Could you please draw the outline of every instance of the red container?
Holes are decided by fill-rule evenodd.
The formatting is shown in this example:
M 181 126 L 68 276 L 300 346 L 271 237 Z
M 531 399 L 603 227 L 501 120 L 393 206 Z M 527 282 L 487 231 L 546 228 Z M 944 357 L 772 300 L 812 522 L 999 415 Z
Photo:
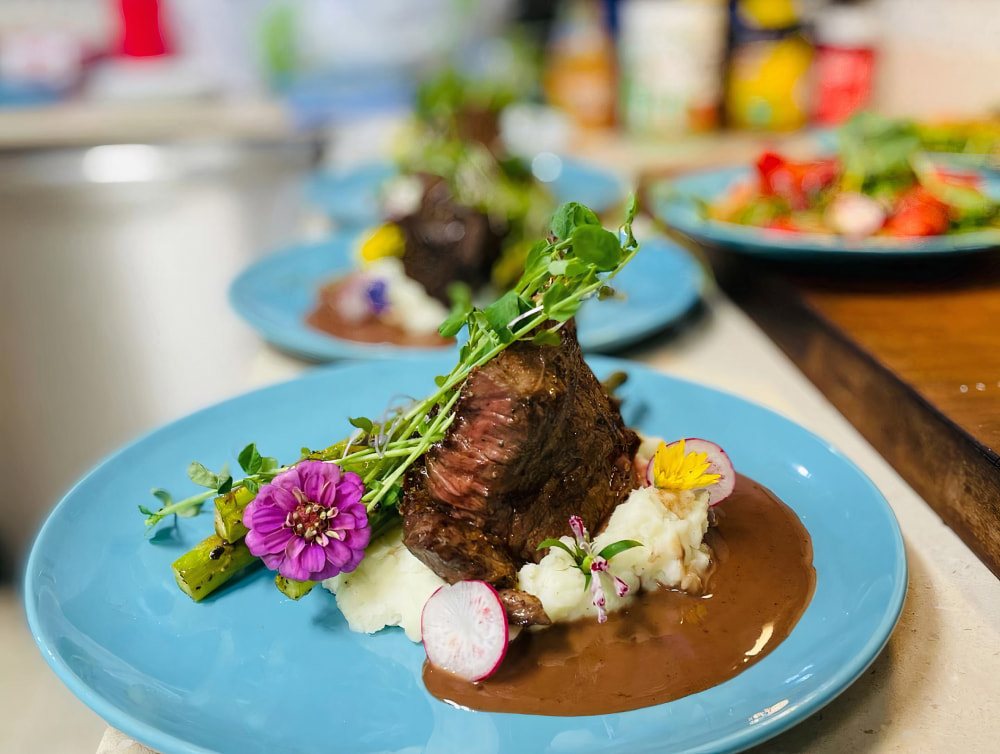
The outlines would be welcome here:
M 831 5 L 818 19 L 816 31 L 817 42 L 814 60 L 814 94 L 813 121 L 820 125 L 831 126 L 842 123 L 852 115 L 868 106 L 872 97 L 876 56 L 877 31 L 870 10 L 864 5 Z

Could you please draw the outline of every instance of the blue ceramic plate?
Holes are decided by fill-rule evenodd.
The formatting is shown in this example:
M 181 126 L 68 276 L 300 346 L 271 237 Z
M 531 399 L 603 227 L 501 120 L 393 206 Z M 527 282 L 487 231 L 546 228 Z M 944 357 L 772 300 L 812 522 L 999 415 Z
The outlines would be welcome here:
M 383 182 L 397 174 L 395 168 L 387 163 L 375 162 L 340 171 L 317 171 L 308 177 L 304 188 L 306 200 L 324 213 L 340 226 L 357 228 L 371 226 L 382 219 L 379 195 Z M 561 161 L 561 166 L 545 165 L 541 175 L 552 180 L 542 181 L 549 186 L 557 203 L 577 201 L 598 212 L 609 210 L 625 197 L 625 189 L 622 179 L 614 173 L 602 167 L 566 158 L 556 158 L 553 154 L 552 159 Z
M 837 450 L 791 421 L 737 397 L 663 375 L 629 362 L 594 356 L 590 362 L 599 376 L 625 369 L 631 377 L 622 389 L 626 421 L 652 434 L 709 437 L 725 446 L 738 469 L 768 486 L 795 510 L 812 536 L 817 577 L 814 598 L 790 636 L 763 660 L 721 685 L 666 704 L 625 713 L 582 717 L 553 717 L 469 712 L 441 703 L 426 692 L 421 683 L 422 649 L 393 628 L 373 636 L 350 633 L 331 595 L 319 589 L 297 604 L 279 594 L 267 571 L 259 571 L 197 605 L 175 585 L 169 564 L 213 529 L 209 516 L 186 519 L 148 540 L 137 505 L 151 503 L 150 487 L 162 486 L 179 493 L 191 487 L 184 470 L 193 458 L 217 469 L 250 440 L 280 459 L 298 458 L 300 446 L 322 447 L 349 433 L 348 416 L 377 414 L 394 394 L 424 395 L 449 362 L 440 359 L 412 361 L 404 371 L 377 361 L 312 371 L 302 378 L 224 402 L 162 428 L 112 456 L 71 489 L 43 526 L 28 561 L 25 588 L 28 621 L 41 651 L 64 683 L 107 722 L 165 754 L 204 752 L 480 752 L 490 754 L 536 752 L 718 752 L 739 750 L 777 735 L 831 701 L 864 671 L 884 646 L 899 616 L 907 583 L 904 547 L 894 515 L 874 485 Z
M 304 319 L 316 304 L 320 286 L 349 272 L 354 265 L 351 254 L 358 236 L 353 233 L 340 233 L 323 242 L 299 245 L 262 259 L 248 268 L 232 283 L 229 294 L 233 309 L 267 340 L 283 350 L 316 361 L 327 361 L 344 358 L 411 358 L 441 350 L 382 344 L 366 344 L 335 337 L 309 326 Z M 638 342 L 677 321 L 700 300 L 704 283 L 702 268 L 685 250 L 663 239 L 652 239 L 644 243 L 640 254 L 615 278 L 614 287 L 627 298 L 585 302 L 577 317 L 579 339 L 584 350 L 594 352 L 610 352 Z
M 651 190 L 653 214 L 669 226 L 703 244 L 717 246 L 749 254 L 774 258 L 811 260 L 828 259 L 857 261 L 866 257 L 877 258 L 930 256 L 983 251 L 1000 246 L 1000 230 L 980 231 L 961 234 L 909 239 L 875 238 L 853 241 L 835 235 L 783 232 L 706 219 L 699 207 L 699 201 L 712 202 L 722 197 L 736 184 L 750 179 L 753 168 L 739 167 L 702 171 L 654 185 Z M 985 189 L 992 196 L 1000 199 L 1000 177 L 991 173 L 981 173 Z

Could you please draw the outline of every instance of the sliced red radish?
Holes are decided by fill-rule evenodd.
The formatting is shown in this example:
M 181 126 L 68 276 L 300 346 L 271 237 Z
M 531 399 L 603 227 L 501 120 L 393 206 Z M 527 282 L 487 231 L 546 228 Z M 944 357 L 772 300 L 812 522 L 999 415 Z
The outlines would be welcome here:
M 828 225 L 838 232 L 848 237 L 859 239 L 869 237 L 882 228 L 886 220 L 886 211 L 878 201 L 860 193 L 842 192 L 835 197 L 828 206 L 824 214 L 824 219 Z
M 706 454 L 709 466 L 704 473 L 720 475 L 720 479 L 714 484 L 706 488 L 709 494 L 709 506 L 714 506 L 728 497 L 734 489 L 736 476 L 734 467 L 725 451 L 718 445 L 710 441 L 698 438 L 687 438 L 667 444 L 667 448 L 674 448 L 679 442 L 684 442 L 684 454 L 701 453 Z M 650 486 L 655 486 L 654 475 L 654 462 L 651 460 L 646 469 L 646 483 Z
M 429 663 L 467 681 L 476 682 L 489 676 L 498 669 L 507 651 L 509 632 L 505 611 L 497 591 L 486 582 L 469 580 L 442 586 L 434 592 L 424 605 L 421 617 L 422 638 Z

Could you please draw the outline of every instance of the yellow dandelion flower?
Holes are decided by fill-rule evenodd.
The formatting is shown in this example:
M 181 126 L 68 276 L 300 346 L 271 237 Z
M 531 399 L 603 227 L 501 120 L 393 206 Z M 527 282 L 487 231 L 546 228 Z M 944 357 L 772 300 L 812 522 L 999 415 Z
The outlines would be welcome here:
M 684 490 L 705 488 L 718 482 L 722 475 L 705 473 L 711 465 L 706 452 L 685 453 L 685 443 L 683 439 L 670 445 L 661 442 L 652 460 L 654 484 L 657 488 L 677 491 Z
M 387 257 L 401 257 L 405 249 L 405 238 L 401 229 L 395 223 L 386 223 L 374 230 L 361 245 L 358 253 L 363 264 Z

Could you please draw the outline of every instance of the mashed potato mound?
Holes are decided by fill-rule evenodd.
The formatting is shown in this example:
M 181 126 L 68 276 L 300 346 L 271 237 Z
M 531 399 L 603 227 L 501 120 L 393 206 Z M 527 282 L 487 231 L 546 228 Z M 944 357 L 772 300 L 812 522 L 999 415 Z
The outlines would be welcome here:
M 402 542 L 402 530 L 398 529 L 395 533 L 384 536 L 370 546 L 356 571 L 323 581 L 323 586 L 335 594 L 339 608 L 347 620 L 351 631 L 373 633 L 389 626 L 401 626 L 408 638 L 418 643 L 421 639 L 420 619 L 424 603 L 445 581 L 438 576 L 409 552 Z
M 603 531 L 593 539 L 594 552 L 622 539 L 633 539 L 643 544 L 612 557 L 609 571 L 629 584 L 629 593 L 619 598 L 606 578 L 605 585 L 606 608 L 611 613 L 629 604 L 641 590 L 649 591 L 663 587 L 698 593 L 703 589 L 713 559 L 710 549 L 702 542 L 708 527 L 708 493 L 703 490 L 676 492 L 645 487 L 633 491 L 627 500 L 616 508 Z M 410 640 L 421 641 L 420 620 L 424 602 L 445 582 L 406 549 L 400 529 L 371 545 L 357 570 L 322 582 L 333 594 L 352 631 L 373 633 L 387 626 L 401 626 Z M 553 622 L 569 621 L 585 616 L 598 616 L 584 577 L 566 552 L 553 547 L 538 564 L 526 564 L 519 570 L 518 587 L 538 597 Z M 637 462 L 645 466 L 660 440 L 650 437 L 641 448 Z M 571 537 L 561 538 L 572 547 Z
M 594 551 L 598 552 L 607 545 L 623 539 L 635 539 L 644 545 L 618 554 L 610 562 L 609 572 L 623 579 L 631 590 L 623 597 L 618 597 L 606 581 L 605 587 L 606 607 L 609 612 L 619 610 L 633 600 L 640 589 L 651 590 L 661 587 L 675 588 L 690 592 L 700 592 L 711 564 L 711 551 L 702 542 L 708 527 L 708 494 L 703 491 L 683 491 L 679 493 L 651 488 L 642 488 L 632 492 L 627 501 L 616 508 L 604 530 L 594 540 Z M 552 621 L 568 621 L 585 616 L 598 616 L 589 591 L 584 588 L 585 578 L 567 553 L 558 548 L 552 548 L 538 564 L 526 564 L 519 571 L 518 588 L 538 596 Z M 563 536 L 563 541 L 572 546 L 573 539 Z

